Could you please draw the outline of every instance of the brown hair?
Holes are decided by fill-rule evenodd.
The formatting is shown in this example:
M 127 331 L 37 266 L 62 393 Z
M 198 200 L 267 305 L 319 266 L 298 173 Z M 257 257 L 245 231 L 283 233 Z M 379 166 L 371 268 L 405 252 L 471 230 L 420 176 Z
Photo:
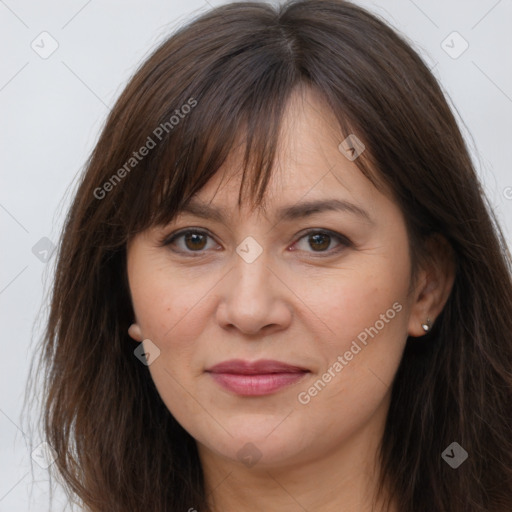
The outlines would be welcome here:
M 511 263 L 504 239 L 484 195 L 455 119 L 435 78 L 408 42 L 376 16 L 349 2 L 330 0 L 299 0 L 277 7 L 261 3 L 230 4 L 213 9 L 177 31 L 142 64 L 114 106 L 84 172 L 66 220 L 59 248 L 48 322 L 40 353 L 45 439 L 57 453 L 55 466 L 70 496 L 90 512 L 207 510 L 202 470 L 193 438 L 176 422 L 160 398 L 147 368 L 133 355 L 138 345 L 126 333 L 134 318 L 124 263 L 127 243 L 138 231 L 170 221 L 186 203 L 217 171 L 243 133 L 245 137 L 244 185 L 250 184 L 249 195 L 256 205 L 262 198 L 272 170 L 282 113 L 292 90 L 299 85 L 310 85 L 323 95 L 340 122 L 340 141 L 354 132 L 368 149 L 355 162 L 370 180 L 373 173 L 389 186 L 407 221 L 414 265 L 425 252 L 424 240 L 435 232 L 445 238 L 453 250 L 457 272 L 451 295 L 432 331 L 420 342 L 409 339 L 393 385 L 391 403 L 381 449 L 382 476 L 381 489 L 389 489 L 401 512 L 502 512 L 512 510 L 512 342 L 512 292 Z M 470 456 L 456 471 L 443 461 L 440 454 L 455 440 Z

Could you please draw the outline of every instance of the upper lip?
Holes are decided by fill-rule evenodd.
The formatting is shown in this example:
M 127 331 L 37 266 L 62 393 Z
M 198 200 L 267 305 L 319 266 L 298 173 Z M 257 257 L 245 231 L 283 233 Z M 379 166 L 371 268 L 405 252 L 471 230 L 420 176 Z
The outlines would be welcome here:
M 206 372 L 219 373 L 244 374 L 254 375 L 257 374 L 284 373 L 296 373 L 309 371 L 308 369 L 298 366 L 274 360 L 259 360 L 251 362 L 239 359 L 234 359 L 219 363 L 207 369 Z

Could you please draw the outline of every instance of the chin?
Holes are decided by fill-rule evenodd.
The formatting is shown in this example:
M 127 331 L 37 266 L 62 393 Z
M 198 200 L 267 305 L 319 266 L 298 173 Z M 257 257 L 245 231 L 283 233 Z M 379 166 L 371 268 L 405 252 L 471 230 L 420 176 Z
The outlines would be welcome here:
M 245 421 L 239 421 L 236 425 L 224 423 L 225 429 L 233 435 L 231 436 L 223 430 L 222 438 L 203 438 L 200 442 L 207 449 L 225 458 L 249 467 L 269 468 L 283 466 L 298 462 L 299 457 L 307 448 L 303 433 L 300 428 L 295 429 L 285 428 L 278 426 L 287 415 L 283 415 L 278 421 L 274 421 L 272 427 L 268 427 L 268 421 L 261 424 L 250 418 Z

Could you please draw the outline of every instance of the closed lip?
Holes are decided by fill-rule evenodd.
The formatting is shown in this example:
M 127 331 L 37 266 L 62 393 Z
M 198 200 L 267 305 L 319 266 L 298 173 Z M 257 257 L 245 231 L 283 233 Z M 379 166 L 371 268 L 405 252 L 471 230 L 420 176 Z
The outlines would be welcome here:
M 275 360 L 267 360 L 247 361 L 240 359 L 232 359 L 214 365 L 206 370 L 206 372 L 215 373 L 223 373 L 245 375 L 257 375 L 277 373 L 300 373 L 309 372 L 309 369 Z

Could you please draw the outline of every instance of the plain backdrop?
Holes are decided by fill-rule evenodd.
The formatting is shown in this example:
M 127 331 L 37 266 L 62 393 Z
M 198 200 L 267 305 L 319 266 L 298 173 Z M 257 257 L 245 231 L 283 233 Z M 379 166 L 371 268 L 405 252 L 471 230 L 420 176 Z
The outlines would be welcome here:
M 157 44 L 193 16 L 223 2 L 212 0 L 127 1 L 101 0 L 50 0 L 42 3 L 32 0 L 0 0 L 1 67 L 0 71 L 1 151 L 0 223 L 1 227 L 0 303 L 3 355 L 0 362 L 0 512 L 48 511 L 48 472 L 35 464 L 31 470 L 29 440 L 35 447 L 40 441 L 37 434 L 27 432 L 20 418 L 29 366 L 44 322 L 47 293 L 54 261 L 51 257 L 78 177 L 96 141 L 108 113 L 135 69 Z M 373 1 L 359 0 L 359 4 L 380 15 L 401 32 L 420 53 L 440 82 L 456 115 L 491 202 L 509 241 L 512 230 L 512 70 L 510 52 L 512 45 L 512 0 L 409 0 Z M 61 510 L 66 500 L 58 493 L 53 511 Z

